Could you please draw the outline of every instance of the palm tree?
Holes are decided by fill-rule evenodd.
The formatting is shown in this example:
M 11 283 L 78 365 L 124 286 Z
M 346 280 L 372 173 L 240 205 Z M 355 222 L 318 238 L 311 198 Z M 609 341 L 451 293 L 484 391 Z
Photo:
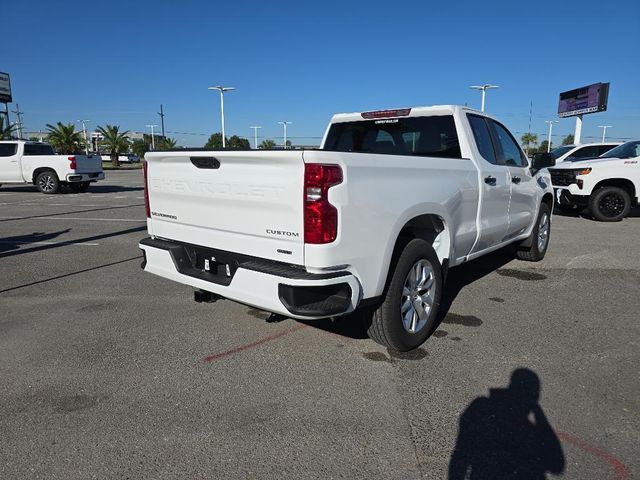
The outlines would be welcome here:
M 529 132 L 530 133 L 525 133 L 521 138 L 522 143 L 525 148 L 527 154 L 528 156 L 529 150 L 529 146 L 531 145 L 535 146 L 537 143 L 537 135 Z
M 276 145 L 274 141 L 269 139 L 267 139 L 262 141 L 258 148 L 260 149 L 267 150 L 273 149 Z
M 7 127 L 4 127 L 4 117 L 0 117 L 0 140 L 10 140 L 13 136 L 14 131 L 15 129 L 15 125 L 12 125 L 8 124 Z
M 119 167 L 119 155 L 128 151 L 130 144 L 129 140 L 126 135 L 130 132 L 128 131 L 120 132 L 119 126 L 107 125 L 104 127 L 98 126 L 97 131 L 104 137 L 100 143 L 100 144 L 108 149 L 110 154 L 111 160 L 114 167 Z
M 71 154 L 80 152 L 82 149 L 82 139 L 81 132 L 76 132 L 75 127 L 73 123 L 65 124 L 61 122 L 57 122 L 56 126 L 49 124 L 46 125 L 48 132 L 48 141 L 56 150 L 59 154 Z
M 161 142 L 160 147 L 161 150 L 174 150 L 177 148 L 177 144 L 176 140 L 169 137 L 167 137 Z

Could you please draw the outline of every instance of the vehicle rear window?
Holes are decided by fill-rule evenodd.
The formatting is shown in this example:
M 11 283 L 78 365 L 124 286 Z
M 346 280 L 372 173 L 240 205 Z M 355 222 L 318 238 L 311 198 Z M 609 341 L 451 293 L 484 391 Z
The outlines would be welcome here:
M 453 115 L 382 119 L 363 121 L 336 123 L 331 126 L 325 143 L 324 150 L 346 152 L 351 152 L 453 158 L 461 158 L 461 152 Z
M 25 144 L 24 151 L 24 155 L 53 155 L 54 153 L 53 149 L 50 145 L 42 144 Z
M 17 150 L 17 144 L 15 143 L 0 143 L 0 157 L 7 157 L 15 155 Z

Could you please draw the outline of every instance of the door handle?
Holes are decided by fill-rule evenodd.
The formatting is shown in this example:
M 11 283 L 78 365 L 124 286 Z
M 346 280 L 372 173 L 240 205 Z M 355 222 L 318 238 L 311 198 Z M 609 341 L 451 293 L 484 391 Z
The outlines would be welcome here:
M 515 184 L 519 184 L 521 182 L 521 178 L 516 176 L 514 177 L 512 177 L 512 182 Z
M 489 185 L 492 186 L 496 186 L 496 178 L 492 176 L 488 176 L 484 178 L 484 182 Z

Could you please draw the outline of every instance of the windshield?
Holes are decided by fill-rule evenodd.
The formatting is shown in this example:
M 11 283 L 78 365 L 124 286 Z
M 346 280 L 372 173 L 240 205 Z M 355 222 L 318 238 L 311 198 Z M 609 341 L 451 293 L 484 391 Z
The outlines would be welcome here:
M 555 148 L 550 152 L 554 159 L 555 160 L 556 160 L 563 155 L 571 150 L 576 147 L 569 145 L 571 146 L 562 146 Z
M 610 150 L 604 154 L 599 157 L 601 158 L 622 158 L 620 159 L 632 158 L 640 156 L 640 141 L 630 141 L 616 147 Z

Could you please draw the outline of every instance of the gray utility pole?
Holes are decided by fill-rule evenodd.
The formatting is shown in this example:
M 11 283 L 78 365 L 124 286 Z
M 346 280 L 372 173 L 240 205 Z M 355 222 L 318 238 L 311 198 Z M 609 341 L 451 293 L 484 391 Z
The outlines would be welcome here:
M 157 114 L 159 115 L 161 119 L 161 123 L 162 137 L 165 138 L 164 115 L 165 116 L 164 112 L 163 111 L 163 106 L 164 105 L 160 104 L 160 112 Z
M 12 112 L 16 115 L 17 119 L 17 123 L 18 135 L 19 139 L 22 139 L 23 135 L 22 126 L 22 117 L 21 117 L 24 112 L 19 111 L 19 106 L 17 102 L 16 104 L 16 109 Z M 8 113 L 7 115 L 7 120 L 8 118 Z
M 259 126 L 252 126 L 249 128 L 254 129 L 254 148 L 257 149 L 258 149 L 257 136 L 257 130 L 263 127 Z

